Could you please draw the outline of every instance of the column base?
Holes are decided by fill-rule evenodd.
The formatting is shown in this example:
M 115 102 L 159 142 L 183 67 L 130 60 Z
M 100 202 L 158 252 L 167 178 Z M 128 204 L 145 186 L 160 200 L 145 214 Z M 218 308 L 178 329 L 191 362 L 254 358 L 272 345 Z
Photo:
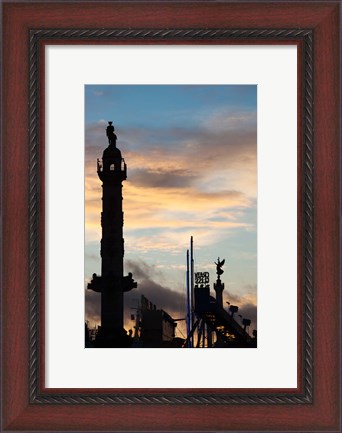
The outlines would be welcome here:
M 123 328 L 121 330 L 107 331 L 100 329 L 98 334 L 94 342 L 94 348 L 126 348 L 131 347 L 133 340 L 127 333 Z

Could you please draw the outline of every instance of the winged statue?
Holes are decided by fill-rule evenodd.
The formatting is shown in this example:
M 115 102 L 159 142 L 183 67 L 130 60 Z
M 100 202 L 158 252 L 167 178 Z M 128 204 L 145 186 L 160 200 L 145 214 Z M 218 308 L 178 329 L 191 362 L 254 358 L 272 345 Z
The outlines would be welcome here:
M 219 256 L 216 263 L 215 261 L 216 267 L 216 271 L 217 275 L 221 275 L 225 272 L 222 269 L 223 266 L 225 262 L 225 260 L 224 258 L 221 262 Z

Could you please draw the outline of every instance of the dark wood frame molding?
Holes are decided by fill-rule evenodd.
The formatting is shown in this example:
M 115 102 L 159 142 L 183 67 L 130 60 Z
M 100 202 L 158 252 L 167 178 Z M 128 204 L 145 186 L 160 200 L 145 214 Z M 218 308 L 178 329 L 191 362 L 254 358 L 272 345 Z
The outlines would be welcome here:
M 2 315 L 2 431 L 32 430 L 95 431 L 285 431 L 340 431 L 339 347 L 340 341 L 339 266 L 340 117 L 339 48 L 339 2 L 234 2 L 230 3 L 192 2 L 62 2 L 3 2 L 2 137 L 2 202 L 3 206 Z M 88 44 L 296 44 L 298 48 L 298 288 L 298 387 L 290 390 L 272 389 L 123 389 L 115 390 L 93 389 L 47 389 L 44 385 L 44 57 L 44 44 L 76 44 Z

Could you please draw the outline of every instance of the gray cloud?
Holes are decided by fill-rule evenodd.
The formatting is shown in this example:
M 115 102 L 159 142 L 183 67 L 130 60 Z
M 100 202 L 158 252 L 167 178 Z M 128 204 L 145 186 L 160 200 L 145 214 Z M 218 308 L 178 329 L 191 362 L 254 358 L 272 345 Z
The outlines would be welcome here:
M 232 294 L 232 293 L 225 290 L 225 293 L 224 291 L 226 301 L 230 302 L 232 304 L 236 305 L 241 304 L 242 300 L 242 298 L 240 296 Z
M 185 317 L 185 295 L 182 294 L 162 285 L 155 281 L 155 277 L 158 276 L 158 271 L 156 272 L 154 268 L 142 261 L 137 262 L 133 261 L 127 261 L 125 266 L 128 272 L 132 272 L 134 278 L 138 283 L 138 288 L 133 290 L 125 295 L 125 303 L 127 306 L 143 294 L 146 297 L 159 308 L 163 309 L 171 315 L 175 315 Z
M 161 150 L 165 153 L 172 152 L 177 148 L 177 153 L 197 158 L 207 158 L 211 155 L 227 155 L 230 159 L 234 156 L 256 152 L 256 117 L 254 113 L 236 115 L 229 117 L 229 113 L 225 113 L 212 120 L 205 123 L 199 123 L 198 128 L 176 127 L 169 128 L 151 127 L 146 128 L 133 126 L 121 131 L 117 127 L 118 144 L 125 152 L 136 151 L 148 155 L 155 149 Z M 99 151 L 108 143 L 105 134 L 105 122 L 86 125 L 85 137 L 88 155 L 99 156 Z
M 131 314 L 134 314 L 134 310 L 137 306 L 142 294 L 158 308 L 163 309 L 174 318 L 184 318 L 186 313 L 185 310 L 185 295 L 175 291 L 155 281 L 155 277 L 161 272 L 155 270 L 154 267 L 149 265 L 141 260 L 139 262 L 128 260 L 126 263 L 126 270 L 133 273 L 133 277 L 138 283 L 138 288 L 126 293 L 124 297 L 125 313 L 126 320 L 129 320 Z M 257 306 L 249 302 L 245 303 L 244 298 L 226 291 L 225 298 L 232 304 L 239 306 L 239 314 L 244 318 L 251 319 L 250 335 L 253 329 L 257 329 Z M 85 297 L 85 307 L 86 319 L 90 320 L 92 326 L 93 321 L 100 322 L 100 295 L 92 291 L 86 290 Z M 238 315 L 236 315 L 236 321 L 241 321 Z M 211 290 L 211 295 L 214 295 L 213 290 Z
M 134 276 L 135 279 L 143 280 L 150 279 L 152 276 L 152 267 L 146 263 L 142 260 L 139 260 L 139 262 L 131 260 L 126 260 L 125 262 L 125 266 L 128 272 L 132 272 Z
M 251 323 L 250 330 L 257 329 L 257 309 L 256 305 L 252 304 L 246 304 L 239 308 L 239 314 L 241 314 L 243 318 L 250 319 L 251 321 Z
M 134 314 L 134 310 L 137 306 L 142 294 L 157 307 L 162 309 L 175 318 L 180 318 L 185 317 L 185 294 L 177 292 L 156 282 L 155 278 L 161 271 L 156 271 L 153 267 L 141 260 L 139 261 L 127 260 L 126 265 L 127 272 L 133 272 L 133 277 L 138 283 L 138 288 L 126 293 L 124 297 L 125 307 L 125 314 L 126 320 L 129 320 L 131 314 Z M 239 306 L 239 314 L 244 318 L 251 320 L 250 333 L 253 329 L 257 329 L 257 306 L 250 302 L 246 302 L 242 296 L 235 295 L 229 292 L 225 292 L 225 298 L 232 304 Z M 85 298 L 85 307 L 86 319 L 99 322 L 101 314 L 101 298 L 99 294 L 86 289 Z M 235 320 L 240 321 L 238 314 Z M 213 289 L 211 295 L 214 295 Z
M 101 298 L 99 294 L 90 290 L 85 289 L 85 319 L 90 321 L 90 327 L 93 327 L 93 322 L 100 322 L 101 318 Z
M 237 305 L 239 308 L 238 314 L 242 315 L 242 318 L 251 319 L 251 324 L 250 329 L 257 329 L 257 305 L 245 301 L 244 297 L 233 294 L 230 292 L 226 291 L 225 295 L 225 299 L 224 303 L 227 301 L 234 305 Z M 246 288 L 252 288 L 252 286 L 246 286 Z
M 138 288 L 126 293 L 124 297 L 125 311 L 125 317 L 128 319 L 133 312 L 132 308 L 136 307 L 141 295 L 143 295 L 159 308 L 163 309 L 174 318 L 185 317 L 185 296 L 166 287 L 155 281 L 155 277 L 158 276 L 158 271 L 156 272 L 153 267 L 142 261 L 137 262 L 131 261 L 126 261 L 126 272 L 133 272 L 133 277 L 138 283 Z M 86 320 L 90 320 L 92 326 L 93 321 L 100 322 L 101 308 L 101 295 L 90 290 L 86 290 L 85 295 L 85 314 Z
M 198 178 L 198 176 L 192 175 L 189 171 L 181 169 L 170 170 L 163 169 L 156 171 L 152 171 L 148 169 L 142 169 L 134 169 L 130 171 L 130 182 L 137 184 L 142 187 L 171 188 L 185 188 L 190 186 L 193 184 L 194 180 Z

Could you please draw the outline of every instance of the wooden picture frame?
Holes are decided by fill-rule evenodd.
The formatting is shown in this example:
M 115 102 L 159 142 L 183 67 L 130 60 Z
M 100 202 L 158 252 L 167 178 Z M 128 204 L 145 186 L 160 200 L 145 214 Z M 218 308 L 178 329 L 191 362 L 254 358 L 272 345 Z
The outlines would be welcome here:
M 339 36 L 340 2 L 234 2 L 230 3 L 188 2 L 8 2 L 3 2 L 2 138 L 2 202 L 3 206 L 2 293 L 2 431 L 278 431 L 340 431 L 340 380 L 339 225 L 340 159 L 339 136 L 340 129 Z M 44 102 L 44 47 L 46 43 L 67 44 L 184 44 L 296 44 L 298 48 L 298 198 L 298 297 L 298 387 L 294 389 L 99 389 L 48 389 L 44 387 L 44 228 Z

